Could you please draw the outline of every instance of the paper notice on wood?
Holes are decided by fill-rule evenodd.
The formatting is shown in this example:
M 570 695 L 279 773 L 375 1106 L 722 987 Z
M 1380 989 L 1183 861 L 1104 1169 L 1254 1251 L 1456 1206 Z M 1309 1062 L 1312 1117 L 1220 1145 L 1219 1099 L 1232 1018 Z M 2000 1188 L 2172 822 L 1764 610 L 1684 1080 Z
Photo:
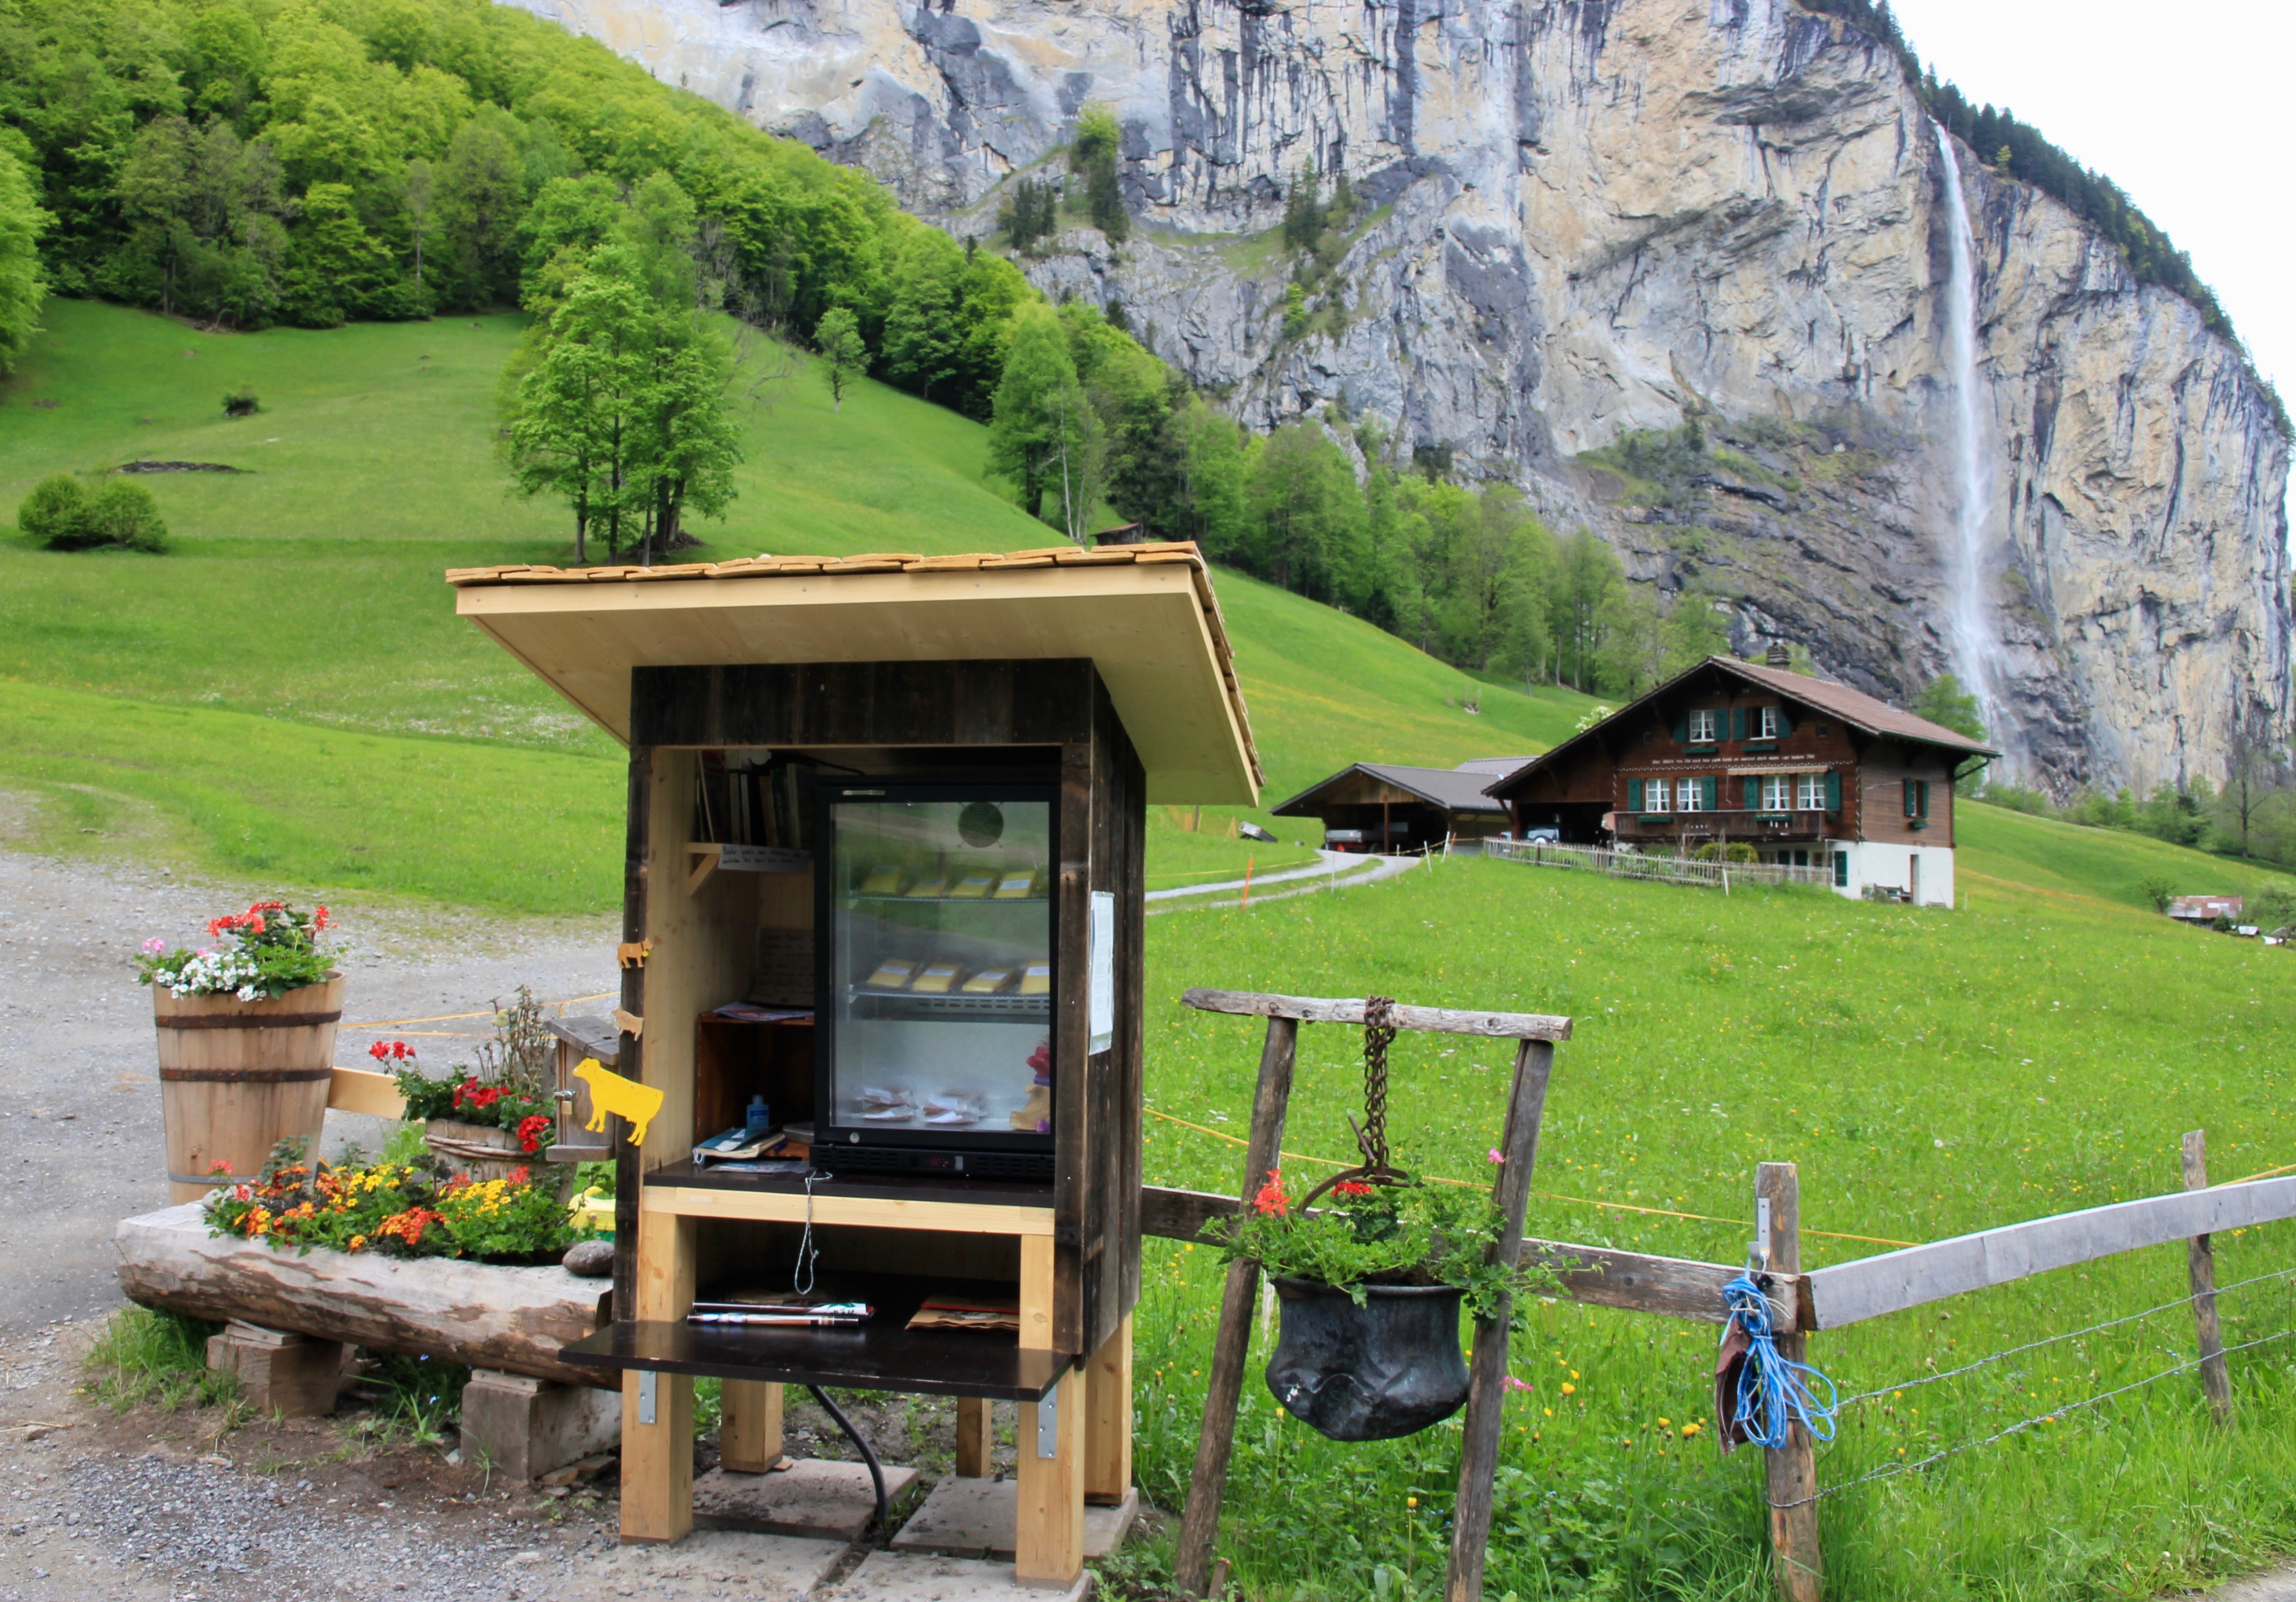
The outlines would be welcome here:
M 811 930 L 761 929 L 758 936 L 756 977 L 749 999 L 760 1005 L 811 1006 L 815 998 L 814 942 Z
M 1115 941 L 1115 898 L 1111 892 L 1093 892 L 1090 898 L 1089 965 L 1089 1054 L 1108 1050 L 1112 1043 L 1114 1023 L 1113 962 Z

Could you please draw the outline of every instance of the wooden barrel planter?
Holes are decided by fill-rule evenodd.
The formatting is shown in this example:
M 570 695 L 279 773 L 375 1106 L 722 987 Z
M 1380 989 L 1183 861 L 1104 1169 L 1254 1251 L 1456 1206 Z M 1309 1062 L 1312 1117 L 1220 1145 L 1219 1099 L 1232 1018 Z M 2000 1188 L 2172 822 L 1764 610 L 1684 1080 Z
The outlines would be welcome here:
M 171 1202 L 199 1201 L 217 1183 L 215 1166 L 226 1162 L 234 1176 L 258 1173 L 274 1146 L 283 1138 L 303 1137 L 315 1155 L 330 1094 L 334 1047 L 341 1008 L 343 976 L 336 973 L 323 982 L 250 1003 L 230 996 L 176 996 L 163 986 L 153 985 L 168 1173 Z
M 539 1154 L 524 1152 L 512 1130 L 448 1119 L 432 1118 L 425 1125 L 425 1146 L 455 1171 L 480 1181 L 508 1178 L 513 1171 L 525 1169 L 540 1178 L 545 1160 Z

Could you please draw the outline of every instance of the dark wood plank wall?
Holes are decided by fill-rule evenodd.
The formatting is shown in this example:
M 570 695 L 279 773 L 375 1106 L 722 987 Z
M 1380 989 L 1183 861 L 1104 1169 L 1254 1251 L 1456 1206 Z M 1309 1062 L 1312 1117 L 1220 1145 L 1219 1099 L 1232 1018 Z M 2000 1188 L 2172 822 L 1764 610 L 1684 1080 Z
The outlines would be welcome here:
M 1931 747 L 1879 739 L 1866 752 L 1860 775 L 1860 791 L 1865 808 L 1865 840 L 1894 843 L 1948 846 L 1954 844 L 1951 774 L 1955 764 L 1950 753 Z M 1909 778 L 1929 782 L 1929 823 L 1926 828 L 1915 829 L 1905 815 L 1903 785 Z
M 649 877 L 652 751 L 649 745 L 634 741 L 629 751 L 625 869 L 623 942 L 639 942 L 645 938 Z M 625 1138 L 623 1119 L 613 1114 L 607 1119 L 606 1137 L 616 1155 L 616 1216 L 613 1299 L 616 1318 L 636 1317 L 639 1199 L 643 1171 L 641 1153 Z M 643 965 L 621 969 L 621 1007 L 636 1018 L 644 1016 L 644 972 Z M 624 1032 L 619 1039 L 616 1072 L 625 1078 L 644 1083 L 642 1039 Z
M 636 669 L 633 677 L 633 840 L 626 927 L 644 930 L 640 760 L 655 747 L 859 748 L 1030 746 L 1058 749 L 1061 851 L 1056 891 L 1061 924 L 1054 1014 L 1055 1346 L 1070 1353 L 1094 1351 L 1138 1301 L 1140 1129 L 1144 1039 L 1140 997 L 1144 981 L 1144 769 L 1089 658 L 1011 661 L 865 663 Z M 1099 890 L 1117 896 L 1116 1034 L 1111 1050 L 1089 1057 L 1089 895 Z M 642 1014 L 642 970 L 625 975 L 625 1005 Z M 636 1175 L 619 1189 L 635 1198 Z

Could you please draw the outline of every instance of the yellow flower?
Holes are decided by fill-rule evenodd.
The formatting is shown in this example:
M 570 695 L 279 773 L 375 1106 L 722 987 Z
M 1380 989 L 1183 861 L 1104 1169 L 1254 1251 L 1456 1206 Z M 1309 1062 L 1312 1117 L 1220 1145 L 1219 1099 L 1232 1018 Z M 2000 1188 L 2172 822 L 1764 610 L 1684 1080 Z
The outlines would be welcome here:
M 1683 1438 L 1687 1439 L 1696 1434 L 1702 1427 L 1698 1422 L 1693 1421 L 1681 1426 L 1679 1433 Z
M 363 1248 L 366 1242 L 367 1236 L 362 1233 L 350 1237 L 347 1244 L 348 1249 L 354 1252 L 357 1251 Z
M 1561 1387 L 1562 1393 L 1566 1396 L 1575 1394 L 1576 1388 L 1574 1384 L 1566 1382 Z

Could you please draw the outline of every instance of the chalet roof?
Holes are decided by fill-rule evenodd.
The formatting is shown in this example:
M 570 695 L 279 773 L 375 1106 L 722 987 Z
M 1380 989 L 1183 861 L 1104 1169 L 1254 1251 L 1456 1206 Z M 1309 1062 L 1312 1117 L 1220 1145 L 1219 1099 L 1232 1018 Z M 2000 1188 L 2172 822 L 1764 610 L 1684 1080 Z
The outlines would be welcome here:
M 1489 772 L 1358 762 L 1342 769 L 1270 810 L 1280 816 L 1316 816 L 1316 797 L 1352 776 L 1362 773 L 1402 790 L 1445 811 L 1497 811 L 1496 804 L 1486 792 Z
M 1472 759 L 1456 766 L 1456 771 L 1463 773 L 1478 773 L 1496 776 L 1512 772 L 1533 760 L 1530 755 L 1505 757 L 1490 757 Z
M 1488 793 L 1498 797 L 1536 770 L 1575 752 L 1604 729 L 1669 696 L 1686 680 L 1712 668 L 1759 688 L 1770 690 L 1867 734 L 1937 746 L 1963 755 L 1996 757 L 2002 753 L 1964 735 L 1840 684 L 1786 670 L 1718 655 L 1710 657 L 1660 686 L 1635 702 L 1538 757 L 1530 759 L 1488 786 Z
M 449 570 L 460 614 L 471 619 L 619 741 L 628 743 L 632 668 L 844 661 L 1092 658 L 1142 760 L 1151 801 L 1254 803 L 1262 777 L 1230 645 L 1209 570 L 1192 542 L 1154 542 L 1091 550 L 1069 546 L 1004 554 L 762 556 L 718 563 L 571 569 L 522 565 Z

